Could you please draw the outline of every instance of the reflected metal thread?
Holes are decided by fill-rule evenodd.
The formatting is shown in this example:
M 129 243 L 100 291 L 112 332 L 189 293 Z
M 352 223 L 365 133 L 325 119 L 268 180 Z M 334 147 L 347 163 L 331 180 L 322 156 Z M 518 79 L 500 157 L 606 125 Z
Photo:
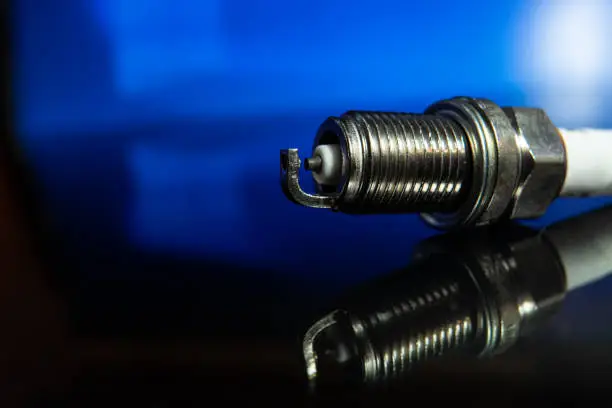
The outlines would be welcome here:
M 459 284 L 451 283 L 426 292 L 421 295 L 398 302 L 382 311 L 368 314 L 364 317 L 353 321 L 353 327 L 357 336 L 367 344 L 363 364 L 365 378 L 371 381 L 383 381 L 401 376 L 416 364 L 441 355 L 453 349 L 457 349 L 471 341 L 475 334 L 475 324 L 473 314 L 468 305 L 462 307 L 457 298 L 459 294 Z M 426 313 L 427 319 L 421 325 L 418 317 Z M 444 320 L 432 319 L 432 314 L 441 316 Z M 449 315 L 448 310 L 455 310 Z
M 347 122 L 351 128 L 356 129 L 363 148 L 364 167 L 360 191 L 351 198 L 345 197 L 351 205 L 358 207 L 360 212 L 390 212 L 439 211 L 451 209 L 458 205 L 467 180 L 469 180 L 470 156 L 466 132 L 457 122 L 439 115 L 415 115 L 411 114 L 358 111 L 352 111 L 331 120 Z
M 344 300 L 345 304 L 311 326 L 304 338 L 304 354 L 312 384 L 330 384 L 335 377 L 347 384 L 390 385 L 418 366 L 440 357 L 481 358 L 501 353 L 516 343 L 520 335 L 530 333 L 559 309 L 567 289 L 566 269 L 548 230 L 542 233 L 517 225 L 512 227 L 479 229 L 466 233 L 442 235 L 427 239 L 416 247 L 412 265 L 373 282 Z

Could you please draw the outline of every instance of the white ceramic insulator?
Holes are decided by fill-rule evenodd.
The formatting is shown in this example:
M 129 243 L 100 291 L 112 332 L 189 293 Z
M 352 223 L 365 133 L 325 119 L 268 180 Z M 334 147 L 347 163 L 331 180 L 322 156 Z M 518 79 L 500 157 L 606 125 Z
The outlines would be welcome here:
M 567 167 L 565 180 L 560 196 L 595 196 L 612 195 L 612 129 L 579 129 L 573 130 L 559 129 L 566 149 L 566 159 Z
M 556 249 L 566 274 L 567 290 L 572 290 L 603 278 L 612 273 L 612 211 L 609 207 L 589 214 L 576 217 L 554 224 L 545 230 L 544 234 Z
M 327 144 L 323 145 L 318 145 L 314 150 L 313 157 L 321 157 L 321 168 L 313 172 L 313 176 L 316 182 L 323 185 L 334 186 L 338 184 L 342 176 L 342 162 L 343 164 L 342 152 L 340 146 L 336 144 Z

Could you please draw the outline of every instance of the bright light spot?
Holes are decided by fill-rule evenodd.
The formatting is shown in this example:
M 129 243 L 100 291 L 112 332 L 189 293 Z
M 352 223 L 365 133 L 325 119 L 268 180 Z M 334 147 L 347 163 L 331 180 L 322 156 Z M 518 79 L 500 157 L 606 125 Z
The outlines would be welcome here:
M 517 73 L 527 89 L 529 101 L 547 109 L 553 118 L 557 117 L 566 122 L 575 123 L 591 121 L 602 115 L 601 97 L 603 89 L 610 84 L 610 73 L 612 58 L 612 51 L 609 43 L 612 33 L 612 28 L 608 23 L 612 15 L 612 6 L 601 0 L 559 0 L 542 2 L 528 2 L 525 9 L 525 14 L 519 25 L 520 30 L 517 43 L 515 60 Z
M 549 12 L 542 15 L 536 30 L 536 56 L 541 57 L 534 60 L 535 70 L 552 79 L 570 81 L 570 86 L 583 86 L 600 81 L 605 70 L 606 51 L 609 38 L 607 34 L 607 19 L 603 3 L 580 2 L 564 3 L 556 7 L 550 7 Z M 542 10 L 547 12 L 549 7 Z
M 525 300 L 521 303 L 519 305 L 519 314 L 523 317 L 527 315 L 531 314 L 537 310 L 537 306 L 534 302 L 533 300 L 529 299 L 530 300 Z

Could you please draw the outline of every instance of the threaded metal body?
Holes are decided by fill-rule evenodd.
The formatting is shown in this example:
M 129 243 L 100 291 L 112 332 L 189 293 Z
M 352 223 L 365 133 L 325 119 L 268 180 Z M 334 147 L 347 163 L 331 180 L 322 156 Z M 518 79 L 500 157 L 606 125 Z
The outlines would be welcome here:
M 350 167 L 358 171 L 351 171 L 347 185 L 351 191 L 344 191 L 342 202 L 342 211 L 365 213 L 384 213 L 425 211 L 429 212 L 452 211 L 460 204 L 469 176 L 471 163 L 469 145 L 465 129 L 452 119 L 444 116 L 358 111 L 351 111 L 337 118 L 329 118 L 336 126 L 346 130 L 342 136 L 348 139 L 343 144 L 346 148 Z M 325 132 L 326 126 L 322 126 L 323 132 L 318 139 L 317 143 L 326 138 Z
M 461 291 L 459 282 L 450 282 L 413 296 L 391 303 L 375 312 L 354 315 L 352 323 L 356 335 L 364 350 L 363 361 L 363 375 L 367 382 L 377 383 L 399 378 L 416 365 L 451 352 L 473 346 L 477 334 L 481 331 L 478 307 Z

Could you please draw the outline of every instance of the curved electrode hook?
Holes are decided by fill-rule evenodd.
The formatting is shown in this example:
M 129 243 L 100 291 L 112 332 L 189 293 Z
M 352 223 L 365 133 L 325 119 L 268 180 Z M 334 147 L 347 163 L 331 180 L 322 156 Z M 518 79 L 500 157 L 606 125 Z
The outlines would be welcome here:
M 301 162 L 297 149 L 285 149 L 280 151 L 281 179 L 281 183 L 282 189 L 286 197 L 293 202 L 305 206 L 315 208 L 334 208 L 337 195 L 315 195 L 307 193 L 301 188 L 299 181 L 299 173 Z
M 338 322 L 337 316 L 340 311 L 334 311 L 315 323 L 312 327 L 310 327 L 304 337 L 302 346 L 303 348 L 303 355 L 306 367 L 307 375 L 309 381 L 312 387 L 313 386 L 318 374 L 317 357 L 315 350 L 315 342 L 319 335 Z

